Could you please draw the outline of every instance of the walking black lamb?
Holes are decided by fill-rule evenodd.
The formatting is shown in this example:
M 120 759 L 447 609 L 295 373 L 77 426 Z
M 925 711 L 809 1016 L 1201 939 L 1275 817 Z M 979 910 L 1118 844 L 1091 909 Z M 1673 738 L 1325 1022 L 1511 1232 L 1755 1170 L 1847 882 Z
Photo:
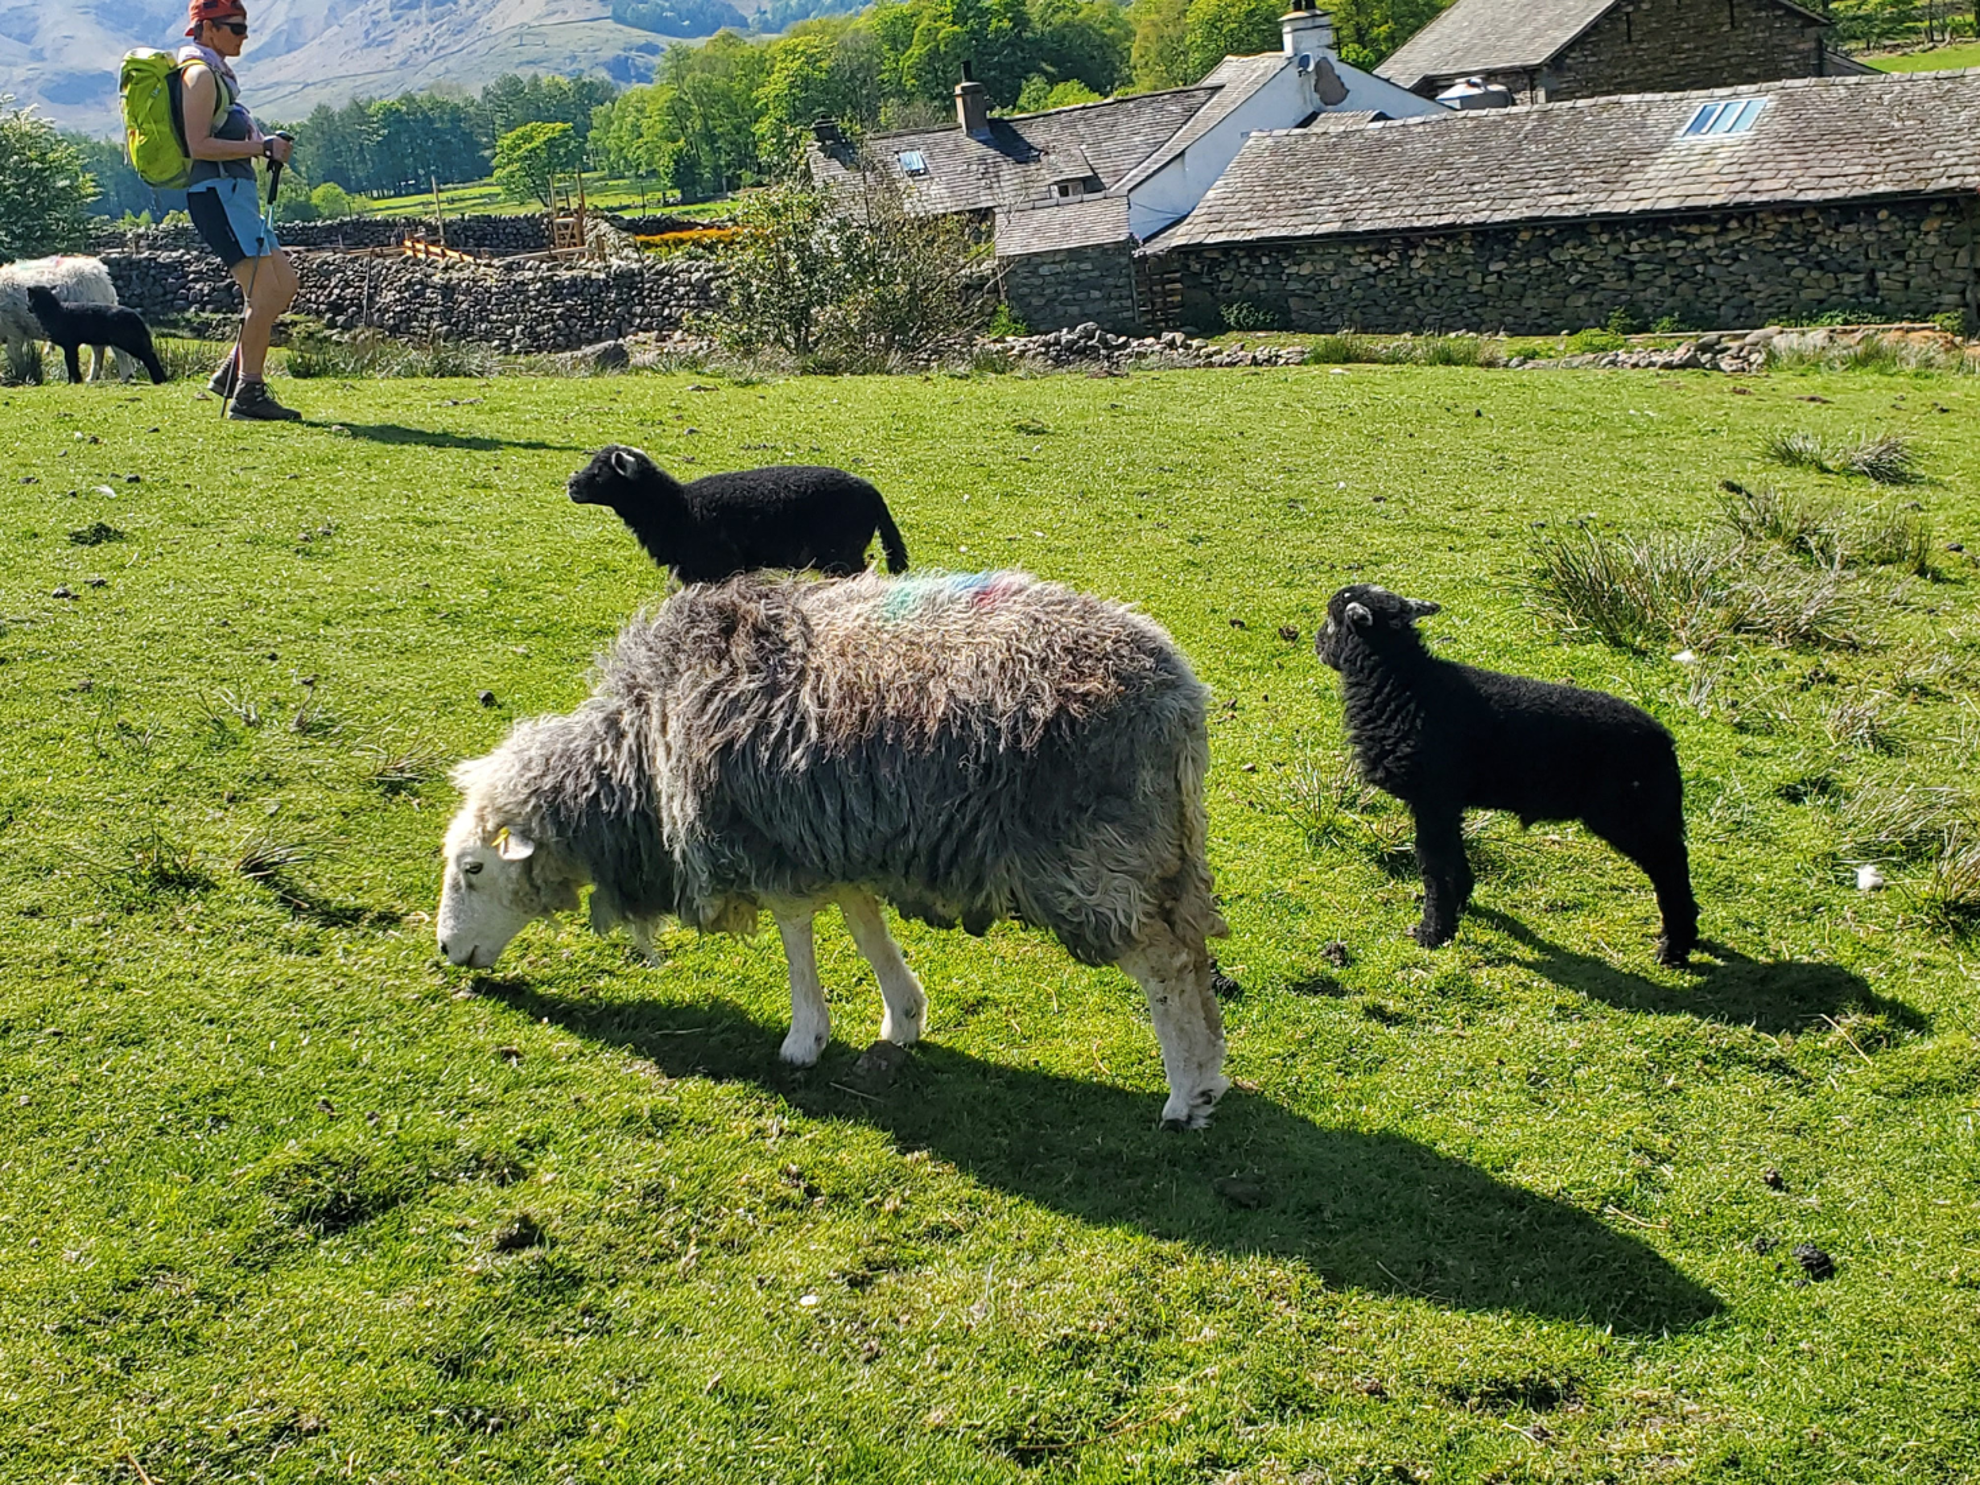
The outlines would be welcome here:
M 1367 780 L 1409 804 L 1416 824 L 1416 852 L 1424 883 L 1424 912 L 1412 935 L 1427 948 L 1449 943 L 1474 885 L 1460 832 L 1465 808 L 1515 812 L 1526 826 L 1542 820 L 1578 820 L 1649 874 L 1663 921 L 1656 951 L 1663 964 L 1684 965 L 1697 941 L 1698 908 L 1690 887 L 1682 811 L 1682 782 L 1672 735 L 1646 711 L 1604 693 L 1492 672 L 1438 659 L 1427 651 L 1414 621 L 1439 611 L 1439 604 L 1399 596 L 1376 585 L 1353 585 L 1334 594 L 1315 647 L 1320 660 L 1341 673 L 1349 740 Z
M 670 569 L 682 583 L 710 583 L 762 568 L 816 569 L 832 577 L 848 576 L 864 569 L 867 548 L 877 530 L 891 574 L 908 568 L 908 554 L 884 500 L 874 485 L 836 467 L 780 466 L 708 475 L 682 485 L 639 450 L 614 444 L 603 449 L 567 482 L 573 502 L 608 506 L 617 513 L 655 563 Z
M 66 304 L 48 288 L 36 285 L 25 289 L 28 304 L 47 339 L 62 349 L 70 383 L 82 381 L 79 354 L 80 346 L 108 346 L 125 352 L 142 362 L 156 384 L 168 379 L 144 320 L 135 310 L 119 306 Z

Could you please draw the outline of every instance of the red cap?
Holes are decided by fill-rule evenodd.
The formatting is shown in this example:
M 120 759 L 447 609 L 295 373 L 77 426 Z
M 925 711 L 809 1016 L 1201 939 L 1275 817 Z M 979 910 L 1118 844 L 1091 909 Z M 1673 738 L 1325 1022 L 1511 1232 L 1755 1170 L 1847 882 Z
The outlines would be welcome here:
M 184 35 L 195 38 L 202 23 L 245 15 L 245 10 L 241 0 L 189 0 L 188 16 L 189 25 Z

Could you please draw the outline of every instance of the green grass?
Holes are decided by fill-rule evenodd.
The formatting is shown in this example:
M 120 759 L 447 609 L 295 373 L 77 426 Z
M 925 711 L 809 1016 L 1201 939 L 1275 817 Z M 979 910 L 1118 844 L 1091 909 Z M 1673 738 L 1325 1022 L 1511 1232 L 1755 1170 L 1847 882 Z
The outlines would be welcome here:
M 1980 42 L 1971 41 L 1911 52 L 1866 56 L 1860 60 L 1883 71 L 1899 72 L 1956 69 L 1980 66 Z
M 1980 580 L 1948 541 L 1980 552 L 1980 383 L 1811 372 L 1758 378 L 1323 366 L 1119 378 L 285 380 L 303 425 L 223 425 L 196 386 L 0 388 L 0 1372 L 0 1478 L 9 1481 L 1475 1481 L 1956 1481 L 1980 1476 L 1980 1018 L 1968 835 L 1934 856 L 1975 808 Z M 1214 691 L 1211 855 L 1232 927 L 1231 1092 L 1205 1135 L 1162 1135 L 1157 1047 L 1129 982 L 1008 925 L 979 940 L 907 926 L 901 939 L 931 993 L 931 1037 L 888 1088 L 853 1067 L 879 1020 L 878 993 L 836 921 L 820 934 L 838 1036 L 811 1074 L 777 1063 L 789 1003 L 776 942 L 665 936 L 657 966 L 572 924 L 527 930 L 491 975 L 449 969 L 431 942 L 450 762 L 488 749 L 516 717 L 573 706 L 591 656 L 662 584 L 622 528 L 561 492 L 587 449 L 634 441 L 686 474 L 782 460 L 849 464 L 886 491 L 918 566 L 1018 565 L 1141 605 L 1174 632 Z M 1344 775 L 1337 685 L 1309 648 L 1329 592 L 1359 579 L 1442 602 L 1427 628 L 1450 656 L 1608 689 L 1650 707 L 1678 736 L 1708 954 L 1692 974 L 1653 963 L 1654 903 L 1636 873 L 1577 829 L 1477 818 L 1478 900 L 1450 949 L 1418 949 L 1406 819 Z M 1724 530 L 1723 478 L 1838 513 L 1880 498 L 1868 482 L 1764 464 L 1763 441 L 1798 428 L 1829 441 L 1895 431 L 1917 451 L 1919 509 L 1938 539 L 1933 577 L 1855 567 L 1866 645 L 1819 652 L 1730 639 L 1696 664 L 1565 640 L 1531 593 L 1534 541 L 1575 526 L 1639 540 Z M 1833 1255 L 1836 1277 L 1803 1285 L 1796 1243 Z M 1891 886 L 1854 890 L 1864 860 Z
M 643 195 L 639 181 L 586 178 L 586 201 L 591 208 L 638 214 L 643 208 L 647 213 L 691 216 L 726 216 L 734 210 L 733 201 L 704 202 L 686 206 L 663 204 L 663 191 L 649 183 Z M 518 203 L 505 195 L 491 180 L 441 186 L 441 209 L 446 216 L 541 213 L 541 207 L 532 203 Z M 391 198 L 358 198 L 366 216 L 430 216 L 434 206 L 433 193 L 429 191 Z

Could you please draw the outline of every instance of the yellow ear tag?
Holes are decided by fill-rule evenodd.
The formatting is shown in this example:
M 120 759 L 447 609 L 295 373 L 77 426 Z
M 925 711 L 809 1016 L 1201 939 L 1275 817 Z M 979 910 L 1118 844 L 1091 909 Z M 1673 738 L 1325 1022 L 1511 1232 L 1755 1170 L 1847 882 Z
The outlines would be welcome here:
M 508 843 L 510 834 L 509 827 L 503 825 L 487 844 L 499 850 Z

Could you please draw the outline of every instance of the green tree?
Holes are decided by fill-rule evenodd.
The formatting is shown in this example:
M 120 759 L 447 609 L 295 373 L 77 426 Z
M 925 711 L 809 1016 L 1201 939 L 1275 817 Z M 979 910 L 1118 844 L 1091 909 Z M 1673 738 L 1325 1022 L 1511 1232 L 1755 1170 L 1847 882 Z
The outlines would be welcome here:
M 548 209 L 552 204 L 552 175 L 576 169 L 582 158 L 582 150 L 572 126 L 568 123 L 533 122 L 522 125 L 499 137 L 495 148 L 493 179 L 506 197 L 516 201 L 535 200 Z
M 1014 103 L 1033 65 L 1032 19 L 1024 0 L 916 0 L 909 8 L 915 16 L 912 38 L 899 60 L 899 77 L 907 95 L 940 104 L 949 101 L 967 63 L 976 81 L 983 83 L 993 106 L 1007 107 Z
M 1371 70 L 1449 5 L 1452 0 L 1336 0 L 1332 7 L 1340 56 L 1351 65 Z
M 1133 27 L 1130 61 L 1133 86 L 1143 91 L 1173 88 L 1193 81 L 1187 35 L 1188 0 L 1134 0 L 1126 14 Z
M 1101 95 L 1077 80 L 1054 83 L 1042 74 L 1033 74 L 1027 81 L 1016 102 L 1014 112 L 1024 114 L 1098 101 Z
M 358 202 L 341 186 L 333 182 L 327 182 L 316 187 L 310 194 L 310 201 L 321 219 L 331 220 L 356 215 Z
M 1136 31 L 1127 9 L 1113 0 L 1032 0 L 1034 76 L 1044 76 L 1057 85 L 1076 81 L 1097 96 L 1108 96 L 1129 83 L 1132 77 L 1131 53 Z
M 1227 56 L 1243 56 L 1279 50 L 1283 42 L 1279 20 L 1283 10 L 1283 0 L 1191 0 L 1186 15 L 1186 42 L 1191 82 L 1199 80 Z
M 76 147 L 63 140 L 52 124 L 34 116 L 31 109 L 14 109 L 12 95 L 0 95 L 0 259 L 40 256 L 81 247 L 87 234 L 87 206 L 95 195 L 95 186 Z

